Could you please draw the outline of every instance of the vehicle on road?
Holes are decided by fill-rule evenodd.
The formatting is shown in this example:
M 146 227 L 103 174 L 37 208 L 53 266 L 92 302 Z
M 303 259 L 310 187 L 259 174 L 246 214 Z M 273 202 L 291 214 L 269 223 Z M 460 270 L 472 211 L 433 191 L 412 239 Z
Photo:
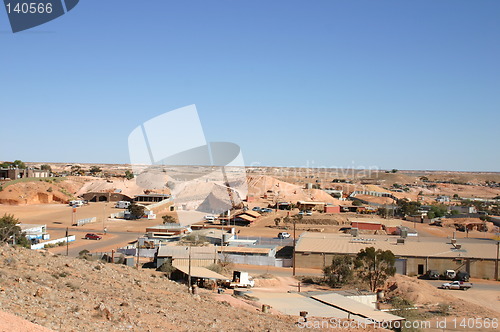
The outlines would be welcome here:
M 428 270 L 426 274 L 423 276 L 427 279 L 434 280 L 438 280 L 439 278 L 439 272 L 436 270 Z
M 247 288 L 254 287 L 254 281 L 252 277 L 248 274 L 248 272 L 237 271 L 233 271 L 233 278 L 229 286 L 231 288 L 242 287 Z
M 101 240 L 102 238 L 102 237 L 94 233 L 87 233 L 84 238 L 86 239 L 97 240 Z
M 456 271 L 454 270 L 447 270 L 441 275 L 442 279 L 450 280 L 454 280 L 456 276 Z
M 80 207 L 84 205 L 85 202 L 82 200 L 73 200 L 69 202 L 69 206 L 73 207 L 74 208 Z
M 281 239 L 285 239 L 290 238 L 291 235 L 287 232 L 282 232 L 278 233 L 278 238 Z
M 455 280 L 461 281 L 468 282 L 470 277 L 469 273 L 460 271 L 456 275 Z
M 465 290 L 469 290 L 467 289 L 472 288 L 472 283 L 470 283 L 459 281 L 452 281 L 454 282 L 444 283 L 438 288 L 446 289 Z

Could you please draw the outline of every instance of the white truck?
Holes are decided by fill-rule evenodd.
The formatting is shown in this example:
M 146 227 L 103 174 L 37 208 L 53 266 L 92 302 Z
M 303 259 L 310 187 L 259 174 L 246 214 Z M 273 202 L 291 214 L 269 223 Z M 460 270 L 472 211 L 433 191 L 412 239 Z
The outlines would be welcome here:
M 76 208 L 76 207 L 80 207 L 84 205 L 85 201 L 81 200 L 73 200 L 69 202 L 69 206 Z
M 254 287 L 254 282 L 253 277 L 249 276 L 248 272 L 237 271 L 233 271 L 233 278 L 229 286 L 231 288 L 235 288 L 240 287 L 249 288 Z
M 468 290 L 470 288 L 472 288 L 472 283 L 465 282 L 459 281 L 452 281 L 454 282 L 443 283 L 440 287 L 440 288 L 445 289 Z

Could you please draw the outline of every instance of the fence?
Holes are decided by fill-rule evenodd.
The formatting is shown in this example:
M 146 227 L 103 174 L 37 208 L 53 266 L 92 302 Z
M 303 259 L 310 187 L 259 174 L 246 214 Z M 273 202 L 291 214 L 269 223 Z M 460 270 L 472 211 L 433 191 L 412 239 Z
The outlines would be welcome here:
M 110 216 L 110 218 L 117 219 L 123 219 L 125 215 L 125 211 L 120 211 L 116 213 L 112 213 Z
M 76 224 L 73 225 L 79 226 L 86 225 L 84 224 L 92 223 L 96 221 L 96 217 L 91 217 L 93 218 L 79 219 L 76 223 Z
M 70 235 L 72 236 L 65 237 L 58 239 L 47 241 L 45 242 L 32 245 L 31 244 L 31 249 L 42 249 L 48 244 L 55 244 L 63 242 L 63 243 L 67 242 L 71 242 L 75 241 L 76 238 L 75 235 Z
M 278 259 L 274 257 L 260 256 L 247 256 L 239 255 L 223 254 L 219 254 L 219 259 L 221 260 L 228 261 L 235 264 L 257 265 L 264 266 L 287 267 L 292 267 L 292 259 Z
M 155 254 L 157 251 L 157 249 L 139 249 L 139 256 L 142 257 L 154 258 Z M 126 256 L 137 256 L 137 248 L 121 248 L 117 250 L 118 253 L 122 253 Z

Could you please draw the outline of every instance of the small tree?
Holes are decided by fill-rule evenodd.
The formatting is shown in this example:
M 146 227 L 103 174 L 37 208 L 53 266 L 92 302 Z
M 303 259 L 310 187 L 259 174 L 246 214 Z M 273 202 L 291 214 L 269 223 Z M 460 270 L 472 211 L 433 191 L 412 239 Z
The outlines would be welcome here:
M 362 202 L 358 200 L 354 200 L 352 203 L 353 206 L 362 206 L 363 204 Z
M 128 180 L 130 180 L 134 178 L 134 174 L 129 170 L 126 170 L 125 173 L 125 178 Z
M 353 260 L 351 256 L 343 255 L 335 255 L 332 259 L 332 265 L 324 267 L 323 271 L 326 281 L 330 287 L 339 287 L 345 284 L 351 280 L 353 276 Z
M 170 278 L 172 271 L 173 273 L 176 269 L 174 266 L 173 268 L 172 261 L 169 259 L 168 258 L 158 269 L 158 271 L 164 272 L 167 276 L 169 278 Z
M 40 166 L 41 170 L 45 170 L 49 172 L 50 174 L 52 171 L 51 166 L 47 164 L 44 164 Z
M 282 219 L 278 217 L 274 219 L 275 225 L 277 227 L 278 227 L 282 220 Z
M 15 243 L 21 246 L 25 247 L 29 247 L 29 242 L 25 235 L 17 224 L 19 223 L 19 220 L 12 215 L 4 214 L 4 216 L 0 218 L 0 242 L 9 242 L 15 240 Z
M 299 214 L 293 216 L 293 221 L 296 223 L 300 223 L 302 221 L 303 217 L 303 215 Z
M 96 166 L 92 166 L 89 170 L 89 172 L 93 175 L 100 173 L 102 171 L 100 167 Z
M 140 219 L 144 215 L 145 207 L 141 205 L 133 204 L 132 204 L 128 207 L 128 211 L 129 211 L 131 215 L 131 219 Z
M 25 169 L 26 167 L 25 163 L 20 160 L 15 160 L 13 163 L 13 165 L 20 169 Z
M 77 175 L 77 174 L 81 175 L 83 172 L 82 167 L 78 165 L 74 165 L 72 166 L 71 167 L 71 175 Z
M 177 219 L 174 217 L 170 215 L 164 215 L 163 217 L 162 215 L 163 223 L 163 224 L 176 223 L 177 223 Z
M 383 251 L 379 249 L 377 250 L 373 247 L 369 247 L 364 249 L 361 249 L 356 258 L 354 264 L 358 272 L 360 279 L 368 283 L 371 291 L 376 291 L 377 288 L 383 285 L 389 276 L 393 276 L 396 271 L 395 266 L 395 255 L 389 250 Z

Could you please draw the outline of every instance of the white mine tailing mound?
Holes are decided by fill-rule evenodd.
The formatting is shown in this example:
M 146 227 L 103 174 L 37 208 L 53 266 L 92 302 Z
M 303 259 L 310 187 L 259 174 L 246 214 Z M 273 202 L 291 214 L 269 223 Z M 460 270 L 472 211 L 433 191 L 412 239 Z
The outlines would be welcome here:
M 279 196 L 279 201 L 291 201 L 293 204 L 300 200 L 310 201 L 314 201 L 330 203 L 334 205 L 338 205 L 343 204 L 343 202 L 333 197 L 322 190 L 316 189 L 304 189 L 303 187 L 278 180 L 272 177 L 263 175 L 264 176 L 248 176 L 248 186 L 249 194 L 258 197 L 265 195 L 270 189 L 274 194 Z
M 145 189 L 137 185 L 135 179 L 130 180 L 124 179 L 113 179 L 113 182 L 108 182 L 102 179 L 97 179 L 86 183 L 80 189 L 76 194 L 78 196 L 88 192 L 113 192 L 117 189 L 120 189 L 122 194 L 129 195 L 127 196 L 133 197 L 137 195 L 143 194 Z

